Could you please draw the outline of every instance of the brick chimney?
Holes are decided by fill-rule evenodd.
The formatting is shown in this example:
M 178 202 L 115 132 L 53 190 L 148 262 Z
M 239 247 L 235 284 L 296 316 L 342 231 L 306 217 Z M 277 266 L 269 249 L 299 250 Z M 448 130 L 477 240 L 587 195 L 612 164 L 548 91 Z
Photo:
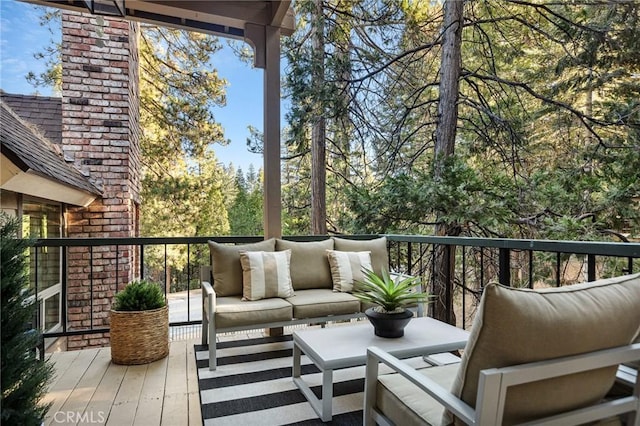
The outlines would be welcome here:
M 67 236 L 80 238 L 121 237 L 139 237 L 140 148 L 139 144 L 138 47 L 139 25 L 128 21 L 64 11 L 62 17 L 62 148 L 66 160 L 71 162 L 103 190 L 103 196 L 85 208 L 67 208 Z M 131 246 L 94 247 L 93 249 L 75 247 L 69 248 L 67 293 L 68 313 L 68 330 L 107 327 L 112 299 L 117 289 L 124 287 L 136 274 L 136 248 Z M 108 335 L 87 335 L 68 337 L 67 348 L 71 350 L 109 344 Z

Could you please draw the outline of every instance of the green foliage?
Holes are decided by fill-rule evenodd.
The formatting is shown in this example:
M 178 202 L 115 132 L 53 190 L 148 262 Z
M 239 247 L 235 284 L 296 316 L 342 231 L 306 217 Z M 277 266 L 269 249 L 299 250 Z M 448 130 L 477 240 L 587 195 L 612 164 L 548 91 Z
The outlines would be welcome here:
M 17 238 L 19 225 L 17 220 L 1 213 L 0 217 L 1 257 L 0 279 L 1 291 L 1 365 L 1 411 L 0 418 L 2 424 L 27 425 L 40 425 L 51 405 L 41 405 L 40 402 L 53 375 L 53 367 L 49 362 L 38 359 L 35 349 L 41 338 L 40 332 L 31 327 L 36 317 L 36 305 L 33 294 L 29 289 L 28 266 L 26 255 L 33 241 Z
M 166 306 L 166 300 L 162 289 L 159 284 L 145 280 L 133 281 L 126 286 L 122 291 L 116 294 L 113 309 L 117 311 L 140 311 L 158 309 Z
M 61 41 L 50 40 L 50 44 L 43 49 L 43 51 L 37 52 L 33 55 L 36 60 L 44 61 L 46 70 L 36 75 L 33 71 L 29 71 L 26 76 L 27 82 L 36 88 L 41 87 L 51 87 L 56 93 L 62 93 L 62 66 Z M 50 33 L 61 32 L 61 15 L 62 11 L 59 9 L 47 9 L 40 17 L 40 25 L 44 27 L 48 27 Z
M 433 178 L 433 173 L 423 173 L 415 170 L 410 174 L 404 173 L 388 177 L 374 191 L 363 188 L 353 189 L 349 192 L 350 206 L 355 216 L 353 226 L 361 232 L 369 233 L 384 232 L 433 232 L 431 228 L 436 223 L 435 215 L 437 211 L 445 212 L 440 219 L 449 223 L 458 223 L 466 227 L 472 226 L 491 229 L 498 228 L 500 223 L 508 223 L 512 220 L 515 201 L 510 195 L 508 179 L 497 173 L 487 177 L 482 176 L 459 157 L 453 156 L 444 161 L 442 176 L 438 179 Z
M 427 301 L 429 298 L 429 294 L 415 291 L 421 287 L 420 277 L 413 277 L 413 276 L 397 278 L 392 278 L 386 270 L 383 270 L 381 276 L 370 270 L 365 270 L 365 279 L 361 282 L 356 283 L 353 294 L 359 300 L 377 305 L 384 312 L 392 312 L 401 310 L 407 306 Z
M 227 144 L 221 125 L 214 120 L 213 107 L 225 105 L 225 81 L 220 79 L 211 64 L 213 56 L 220 48 L 217 38 L 199 33 L 143 25 L 141 29 L 140 48 L 140 93 L 142 138 L 141 142 L 143 173 L 142 183 L 141 234 L 147 236 L 173 236 L 224 235 L 230 231 L 225 201 L 225 184 L 228 178 L 211 149 L 212 144 Z M 181 270 L 186 264 L 186 250 L 179 248 L 169 252 L 171 263 Z
M 263 202 L 262 179 L 251 166 L 246 176 L 240 168 L 237 172 L 235 182 L 235 187 L 237 191 L 233 204 L 229 208 L 230 233 L 233 235 L 261 235 L 263 232 Z

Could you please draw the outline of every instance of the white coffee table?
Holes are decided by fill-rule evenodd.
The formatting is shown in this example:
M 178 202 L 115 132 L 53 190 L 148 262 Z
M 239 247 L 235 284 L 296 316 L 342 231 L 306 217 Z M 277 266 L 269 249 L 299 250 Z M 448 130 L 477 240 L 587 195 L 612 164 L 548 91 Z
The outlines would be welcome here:
M 338 369 L 366 365 L 366 347 L 376 346 L 399 358 L 405 358 L 464 349 L 469 333 L 466 331 L 428 317 L 412 318 L 402 338 L 384 338 L 375 336 L 372 325 L 367 322 L 360 324 L 308 330 L 294 331 L 293 336 L 293 381 L 306 397 L 322 421 L 330 421 L 332 417 L 333 379 L 333 370 Z M 318 399 L 301 376 L 301 355 L 303 351 L 322 372 L 322 398 Z

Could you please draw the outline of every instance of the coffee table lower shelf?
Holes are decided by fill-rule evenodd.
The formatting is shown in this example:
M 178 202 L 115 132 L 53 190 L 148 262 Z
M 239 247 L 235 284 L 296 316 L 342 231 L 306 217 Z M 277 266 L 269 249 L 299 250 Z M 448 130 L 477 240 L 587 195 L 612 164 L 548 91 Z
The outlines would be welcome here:
M 327 422 L 332 420 L 333 380 L 333 370 L 366 365 L 366 349 L 370 346 L 377 346 L 399 358 L 407 358 L 463 349 L 466 344 L 469 332 L 428 317 L 412 318 L 402 338 L 382 338 L 374 335 L 373 327 L 368 323 L 319 329 L 295 331 L 293 335 L 293 367 L 292 371 L 293 381 L 303 394 L 322 421 Z M 303 352 L 322 373 L 321 398 L 318 398 L 301 376 L 301 358 Z

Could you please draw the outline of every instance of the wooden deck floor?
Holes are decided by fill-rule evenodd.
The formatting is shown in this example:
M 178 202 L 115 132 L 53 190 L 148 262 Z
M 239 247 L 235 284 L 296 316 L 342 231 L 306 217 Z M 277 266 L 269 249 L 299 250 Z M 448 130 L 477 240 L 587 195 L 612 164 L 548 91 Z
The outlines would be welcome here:
M 138 425 L 150 426 L 161 425 L 202 425 L 194 350 L 195 339 L 171 342 L 169 357 L 147 365 L 123 366 L 111 363 L 110 348 L 106 348 L 54 353 L 50 355 L 55 367 L 55 376 L 43 401 L 53 403 L 45 420 L 45 425 L 100 425 L 115 426 Z

